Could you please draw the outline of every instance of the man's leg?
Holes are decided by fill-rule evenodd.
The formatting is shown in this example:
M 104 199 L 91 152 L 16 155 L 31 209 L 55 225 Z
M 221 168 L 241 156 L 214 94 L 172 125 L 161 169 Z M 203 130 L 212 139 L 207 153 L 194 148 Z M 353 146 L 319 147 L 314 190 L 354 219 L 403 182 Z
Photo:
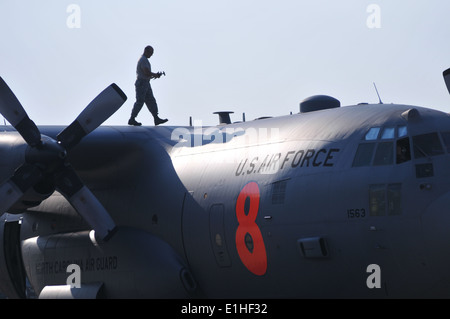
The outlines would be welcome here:
M 136 94 L 136 101 L 133 107 L 131 114 L 131 116 L 128 122 L 129 125 L 134 125 L 138 126 L 142 124 L 138 122 L 135 119 L 141 110 L 144 104 L 146 95 L 147 88 L 146 87 L 145 82 L 138 80 L 135 82 Z
M 145 103 L 148 109 L 155 119 L 158 115 L 158 108 L 156 100 L 154 97 L 152 89 L 150 85 L 151 84 L 149 84 L 146 91 L 145 98 Z
M 155 125 L 158 125 L 164 123 L 168 121 L 167 119 L 160 119 L 158 115 L 158 108 L 156 100 L 154 97 L 150 83 L 146 92 L 145 101 L 145 102 L 150 112 L 153 116 Z

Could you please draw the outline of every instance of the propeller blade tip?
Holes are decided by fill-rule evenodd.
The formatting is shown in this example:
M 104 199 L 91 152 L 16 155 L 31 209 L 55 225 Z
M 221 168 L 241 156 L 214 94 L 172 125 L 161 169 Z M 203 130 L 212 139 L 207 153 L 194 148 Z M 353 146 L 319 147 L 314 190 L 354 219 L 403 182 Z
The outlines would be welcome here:
M 124 102 L 127 100 L 127 96 L 126 95 L 120 88 L 117 84 L 113 83 L 112 82 L 111 87 L 120 95 Z

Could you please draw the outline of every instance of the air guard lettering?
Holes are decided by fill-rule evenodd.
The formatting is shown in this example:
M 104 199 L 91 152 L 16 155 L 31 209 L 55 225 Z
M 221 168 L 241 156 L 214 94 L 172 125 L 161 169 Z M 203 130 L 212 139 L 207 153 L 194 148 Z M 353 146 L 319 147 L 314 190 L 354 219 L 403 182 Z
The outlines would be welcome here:
M 37 274 L 42 275 L 51 275 L 55 274 L 66 273 L 67 267 L 71 264 L 77 264 L 80 268 L 81 271 L 96 271 L 113 270 L 117 269 L 118 265 L 118 256 L 103 256 L 101 257 L 92 257 L 86 258 L 83 262 L 83 259 L 67 260 L 60 260 L 39 262 L 35 265 Z
M 263 157 L 256 156 L 252 158 L 245 158 L 241 160 L 236 169 L 235 176 L 238 176 L 254 174 L 264 174 L 275 173 L 280 170 L 291 168 L 326 167 L 334 167 L 336 154 L 341 150 L 337 148 L 325 149 L 323 148 L 318 150 L 313 149 L 301 150 L 292 150 L 285 153 L 278 153 L 268 154 Z

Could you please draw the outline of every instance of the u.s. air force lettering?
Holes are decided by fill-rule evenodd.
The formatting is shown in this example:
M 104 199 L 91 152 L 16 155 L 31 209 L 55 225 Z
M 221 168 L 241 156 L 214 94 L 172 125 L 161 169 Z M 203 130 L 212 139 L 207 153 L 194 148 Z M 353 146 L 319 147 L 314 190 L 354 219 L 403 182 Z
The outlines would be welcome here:
M 235 176 L 239 176 L 253 174 L 263 174 L 274 173 L 285 168 L 312 167 L 333 167 L 335 163 L 335 155 L 341 150 L 337 148 L 332 148 L 328 149 L 322 148 L 320 149 L 294 150 L 283 153 L 274 153 L 263 156 L 255 156 L 251 158 L 245 158 L 241 160 L 235 172 Z

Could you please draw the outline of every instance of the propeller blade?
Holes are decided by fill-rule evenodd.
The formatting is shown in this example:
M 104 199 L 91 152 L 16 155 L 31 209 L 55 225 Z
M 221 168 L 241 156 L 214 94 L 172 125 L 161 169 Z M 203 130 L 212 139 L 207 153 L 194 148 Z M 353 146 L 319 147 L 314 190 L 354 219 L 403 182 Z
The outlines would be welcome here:
M 57 136 L 57 140 L 67 149 L 69 149 L 76 145 L 82 138 L 94 130 L 105 121 L 120 108 L 127 99 L 127 97 L 121 89 L 117 85 L 113 83 L 98 95 L 81 113 L 74 122 L 73 122 Z
M 40 171 L 36 166 L 29 164 L 24 164 L 16 170 L 13 176 L 7 181 L 0 186 L 0 214 L 8 211 L 23 195 L 26 191 L 37 183 L 40 179 L 42 175 Z
M 450 94 L 450 68 L 446 70 L 443 73 L 444 78 L 447 88 Z
M 96 236 L 103 241 L 108 241 L 116 231 L 117 227 L 107 211 L 89 189 L 85 186 L 76 173 L 70 166 L 63 168 L 61 173 L 57 176 L 56 181 L 57 190 L 67 199 L 76 210 L 95 231 Z
M 21 135 L 27 143 L 29 145 L 33 147 L 38 146 L 41 142 L 41 135 L 37 127 L 34 122 L 30 119 L 22 106 L 17 98 L 12 91 L 8 86 L 4 80 L 0 76 L 0 112 L 5 118 Z

